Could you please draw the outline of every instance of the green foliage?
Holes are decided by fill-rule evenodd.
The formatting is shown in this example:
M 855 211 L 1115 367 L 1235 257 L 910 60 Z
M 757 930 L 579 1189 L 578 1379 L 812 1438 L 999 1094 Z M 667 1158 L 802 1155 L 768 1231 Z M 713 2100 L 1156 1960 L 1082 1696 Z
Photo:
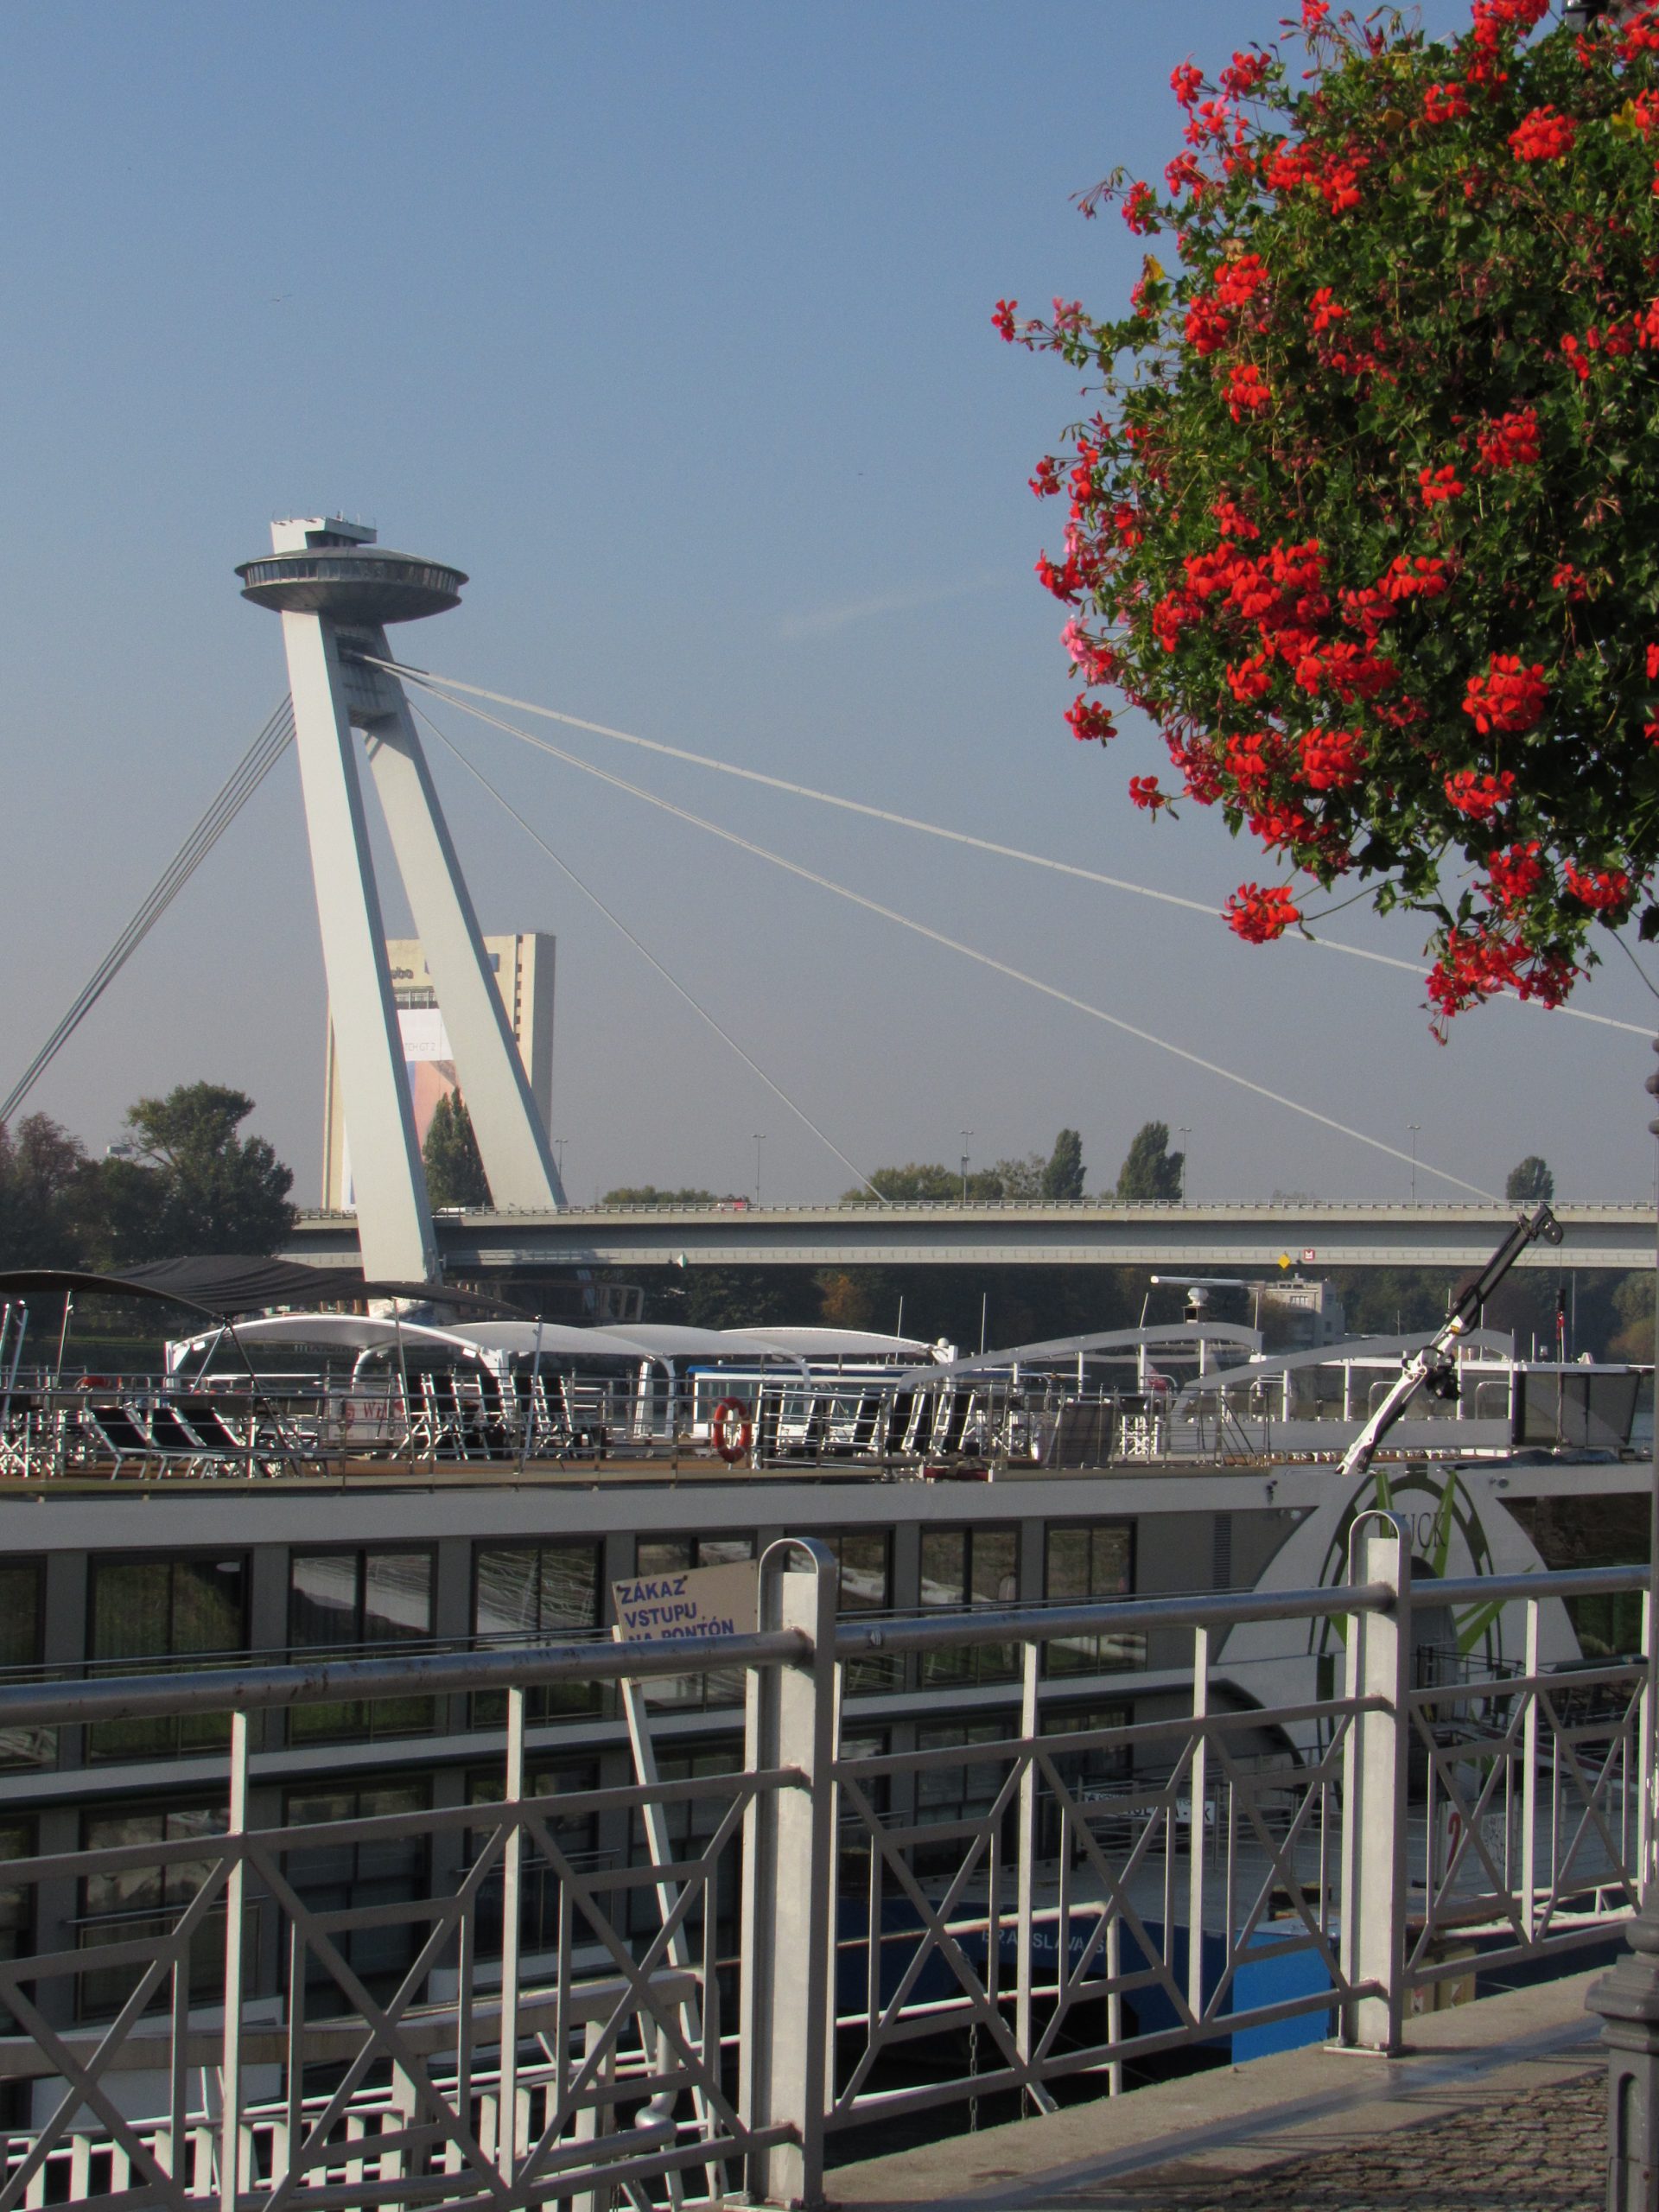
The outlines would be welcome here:
M 34 1113 L 18 1124 L 14 1135 L 0 1123 L 0 1263 L 7 1267 L 97 1268 L 104 1258 L 105 1243 L 97 1164 L 89 1160 L 81 1143 L 49 1116 Z
M 490 1190 L 468 1110 L 460 1092 L 439 1096 L 422 1151 L 430 1205 L 441 1208 L 486 1209 L 491 1204 Z
M 1539 1155 L 1527 1155 L 1510 1172 L 1505 1186 L 1505 1197 L 1509 1202 L 1534 1208 L 1553 1203 L 1554 1196 L 1554 1176 L 1546 1161 Z
M 1073 613 L 1062 639 L 1087 688 L 1117 690 L 1160 730 L 1185 796 L 1257 840 L 1279 881 L 1241 885 L 1227 918 L 1251 942 L 1278 937 L 1305 914 L 1309 887 L 1369 883 L 1376 906 L 1417 909 L 1435 931 L 1428 989 L 1438 1022 L 1502 989 L 1558 1003 L 1596 956 L 1595 932 L 1621 925 L 1649 896 L 1659 856 L 1659 16 L 1651 0 L 1578 35 L 1564 26 L 1532 36 L 1550 0 L 1478 0 L 1471 28 L 1444 45 L 1387 9 L 1359 17 L 1304 0 L 1302 54 L 1262 47 L 1236 54 L 1214 87 L 1185 67 L 1173 79 L 1188 128 L 1162 192 L 1115 175 L 1084 207 L 1117 198 L 1137 233 L 1173 233 L 1176 268 L 1148 254 L 1126 313 L 1098 320 L 1063 302 L 1048 322 L 996 315 L 1004 337 L 1055 353 L 1096 380 L 1096 409 L 1038 469 L 1033 489 L 1071 501 L 1064 545 L 1039 570 Z M 1112 715 L 1087 689 L 1069 715 L 1078 737 L 1111 739 Z M 1154 776 L 1135 777 L 1129 796 L 1155 816 L 1172 801 Z M 1659 905 L 1647 903 L 1641 933 L 1659 934 Z
M 1036 1151 L 1022 1158 L 1001 1159 L 990 1168 L 969 1170 L 965 1195 L 969 1203 L 1033 1202 L 1052 1198 L 1081 1199 L 1084 1176 L 1080 1135 L 1074 1130 L 1062 1128 L 1049 1155 Z M 869 1179 L 881 1198 L 893 1203 L 960 1203 L 965 1194 L 962 1171 L 939 1163 L 912 1163 L 875 1169 Z M 862 1186 L 843 1192 L 842 1203 L 874 1203 L 870 1191 Z
M 647 1184 L 636 1186 L 619 1186 L 605 1193 L 600 1203 L 604 1205 L 634 1206 L 642 1205 L 686 1206 L 716 1203 L 715 1195 L 711 1191 L 689 1186 L 674 1190 Z
M 1611 1357 L 1637 1363 L 1649 1363 L 1655 1357 L 1655 1275 L 1651 1270 L 1630 1273 L 1621 1278 L 1613 1291 L 1612 1302 L 1618 1326 L 1609 1347 Z
M 1169 1128 L 1162 1122 L 1152 1121 L 1143 1124 L 1132 1141 L 1116 1179 L 1116 1198 L 1121 1203 L 1179 1202 L 1181 1193 L 1184 1154 L 1168 1152 Z
M 1040 1196 L 1048 1200 L 1073 1203 L 1081 1202 L 1084 1194 L 1085 1174 L 1080 1133 L 1074 1129 L 1061 1128 L 1042 1175 Z
M 130 1138 L 99 1170 L 100 1194 L 111 1257 L 117 1265 L 206 1254 L 266 1255 L 277 1249 L 291 1230 L 296 1214 L 287 1198 L 293 1178 L 265 1139 L 237 1134 L 255 1103 L 238 1090 L 207 1083 L 178 1086 L 164 1098 L 141 1098 L 125 1116 Z
M 787 1324 L 801 1319 L 799 1301 L 791 1284 L 779 1280 L 776 1270 L 764 1268 L 698 1268 L 685 1270 L 684 1318 L 690 1325 L 713 1329 Z
M 910 1163 L 899 1166 L 876 1168 L 870 1175 L 870 1184 L 880 1198 L 892 1202 L 938 1202 L 958 1199 L 963 1195 L 962 1174 L 939 1163 Z M 874 1202 L 869 1190 L 861 1185 L 842 1194 L 844 1203 Z

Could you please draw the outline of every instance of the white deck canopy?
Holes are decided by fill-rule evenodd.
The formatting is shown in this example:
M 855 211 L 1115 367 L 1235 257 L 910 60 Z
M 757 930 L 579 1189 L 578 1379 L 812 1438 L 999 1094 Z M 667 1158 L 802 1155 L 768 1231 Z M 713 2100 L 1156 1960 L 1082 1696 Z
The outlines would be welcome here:
M 220 1342 L 228 1338 L 245 1347 L 275 1346 L 322 1352 L 349 1351 L 360 1355 L 382 1351 L 436 1349 L 475 1360 L 481 1356 L 480 1347 L 458 1332 L 385 1317 L 308 1312 L 259 1317 L 168 1342 L 166 1352 L 168 1372 L 177 1373 L 194 1353 L 210 1352 Z

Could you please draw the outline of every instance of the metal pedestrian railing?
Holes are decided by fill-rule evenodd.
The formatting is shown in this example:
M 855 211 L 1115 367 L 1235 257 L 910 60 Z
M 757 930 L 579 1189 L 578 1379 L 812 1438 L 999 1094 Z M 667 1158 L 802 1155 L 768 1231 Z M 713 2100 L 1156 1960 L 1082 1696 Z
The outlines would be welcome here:
M 835 1562 L 818 1543 L 785 1539 L 761 1561 L 758 1631 L 731 1638 L 436 1653 L 0 1688 L 0 1727 L 59 1728 L 164 1715 L 227 1714 L 222 1827 L 0 1862 L 0 1885 L 35 1898 L 97 1893 L 149 1899 L 141 1932 L 124 1936 L 120 1916 L 0 1961 L 0 2094 L 10 2097 L 0 2209 L 68 2202 L 276 2212 L 278 2207 L 710 2206 L 741 2189 L 764 2202 L 817 2202 L 831 2136 L 1002 2094 L 1045 2109 L 1063 2077 L 1090 2073 L 1112 2089 L 1128 2060 L 1287 2031 L 1393 2049 L 1408 2008 L 1471 1967 L 1573 1957 L 1629 1915 L 1650 1848 L 1646 1660 L 1549 1670 L 1539 1662 L 1545 1611 L 1575 1597 L 1643 1589 L 1645 1568 L 1433 1584 L 1433 1606 L 1414 1606 L 1408 1544 L 1386 1515 L 1357 1523 L 1348 1582 L 1336 1588 L 836 1621 Z M 506 1694 L 501 1788 L 486 1802 L 313 1821 L 257 1821 L 249 1715 L 317 1701 L 484 1691 Z M 739 1669 L 745 1683 L 743 1755 L 716 1771 L 663 1771 L 645 1757 L 628 1787 L 548 1788 L 530 1700 L 543 1685 L 662 1677 Z M 1018 1717 L 937 1719 L 895 1750 L 844 1686 L 873 1657 L 991 1646 L 1018 1655 Z M 1073 1679 L 1046 1672 L 1045 1653 L 1063 1638 L 1190 1634 L 1191 1675 L 1150 1713 L 1076 1715 Z M 1344 1658 L 1340 1689 L 1297 1704 L 1249 1704 L 1227 1688 L 1226 1637 L 1262 1621 L 1333 1636 Z M 1516 1611 L 1518 1662 L 1430 1662 L 1419 1630 L 1462 1607 Z M 318 1882 L 314 1870 L 374 1858 L 428 1872 L 378 1902 Z

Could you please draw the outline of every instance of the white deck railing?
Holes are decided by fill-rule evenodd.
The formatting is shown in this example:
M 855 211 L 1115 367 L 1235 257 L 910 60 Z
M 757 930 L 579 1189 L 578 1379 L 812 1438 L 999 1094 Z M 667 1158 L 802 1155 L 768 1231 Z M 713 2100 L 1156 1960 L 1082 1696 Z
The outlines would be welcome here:
M 1091 2070 L 1113 2088 L 1123 2060 L 1304 2024 L 1375 2049 L 1395 2046 L 1414 1991 L 1605 1941 L 1631 1909 L 1649 1850 L 1646 1661 L 1541 1671 L 1539 1608 L 1569 1597 L 1643 1589 L 1645 1569 L 1434 1584 L 1434 1609 L 1516 1605 L 1522 1614 L 1519 1671 L 1423 1660 L 1415 1643 L 1408 1549 L 1389 1518 L 1357 1522 L 1349 1583 L 1333 1589 L 836 1622 L 834 1562 L 810 1541 L 774 1544 L 762 1562 L 758 1634 L 664 1647 L 584 1644 L 0 1688 L 0 1728 L 228 1713 L 224 1833 L 12 1860 L 2 1871 L 15 1889 L 150 1883 L 167 1902 L 143 1929 L 0 1963 L 0 2072 L 30 2116 L 3 2139 L 0 2209 L 61 2202 L 186 2208 L 382 2207 L 709 2202 L 742 2186 L 763 2202 L 817 2201 L 828 2134 L 1003 2091 L 1044 2107 L 1060 2077 Z M 250 1713 L 308 1702 L 505 1688 L 508 1713 L 502 1796 L 487 1803 L 275 1828 L 250 1821 Z M 527 1789 L 526 1702 L 545 1683 L 684 1675 L 741 1669 L 747 1692 L 742 1765 L 619 1788 L 539 1795 Z M 994 1645 L 1018 1654 L 1018 1719 L 962 1726 L 963 1738 L 898 1753 L 840 1729 L 844 1671 L 874 1656 Z M 1163 1717 L 1060 1731 L 1050 1725 L 1076 1678 L 1046 1671 L 1053 1645 L 1158 1630 L 1191 1635 L 1191 1688 Z M 1291 1708 L 1224 1707 L 1213 1656 L 1232 1625 L 1330 1623 L 1346 1659 L 1340 1691 Z M 461 1871 L 397 1902 L 326 1906 L 305 1879 L 302 1853 L 412 1849 Z M 126 1989 L 114 2018 L 85 2020 L 92 1974 Z M 364 1963 L 376 1944 L 398 1951 L 389 1974 Z M 620 1848 L 578 1847 L 577 1832 L 623 1837 Z

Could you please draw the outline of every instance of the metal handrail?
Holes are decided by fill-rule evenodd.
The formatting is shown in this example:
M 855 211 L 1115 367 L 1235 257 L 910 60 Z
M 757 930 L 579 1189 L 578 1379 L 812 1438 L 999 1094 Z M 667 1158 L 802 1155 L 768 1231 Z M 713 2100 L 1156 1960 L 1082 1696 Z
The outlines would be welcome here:
M 600 1641 L 512 1646 L 488 1650 L 407 1650 L 385 1657 L 127 1675 L 90 1681 L 0 1684 L 0 1726 L 65 1725 L 189 1712 L 270 1709 L 315 1702 L 497 1689 L 506 1686 L 660 1677 L 753 1665 L 804 1665 L 813 1656 L 809 1637 L 794 1630 L 728 1637 L 690 1637 L 659 1645 Z M 1128 1628 L 1232 1625 L 1242 1622 L 1328 1617 L 1387 1609 L 1393 1600 L 1386 1585 L 1370 1584 L 1290 1592 L 1242 1592 L 1070 1605 L 1046 1604 L 963 1615 L 907 1616 L 865 1627 L 843 1619 L 835 1633 L 835 1657 L 856 1660 L 880 1653 L 1011 1642 L 1045 1643 Z M 1541 1595 L 1538 1578 L 1516 1578 L 1522 1595 Z M 1605 1575 L 1635 1572 L 1602 1569 L 1589 1586 L 1606 1587 Z

